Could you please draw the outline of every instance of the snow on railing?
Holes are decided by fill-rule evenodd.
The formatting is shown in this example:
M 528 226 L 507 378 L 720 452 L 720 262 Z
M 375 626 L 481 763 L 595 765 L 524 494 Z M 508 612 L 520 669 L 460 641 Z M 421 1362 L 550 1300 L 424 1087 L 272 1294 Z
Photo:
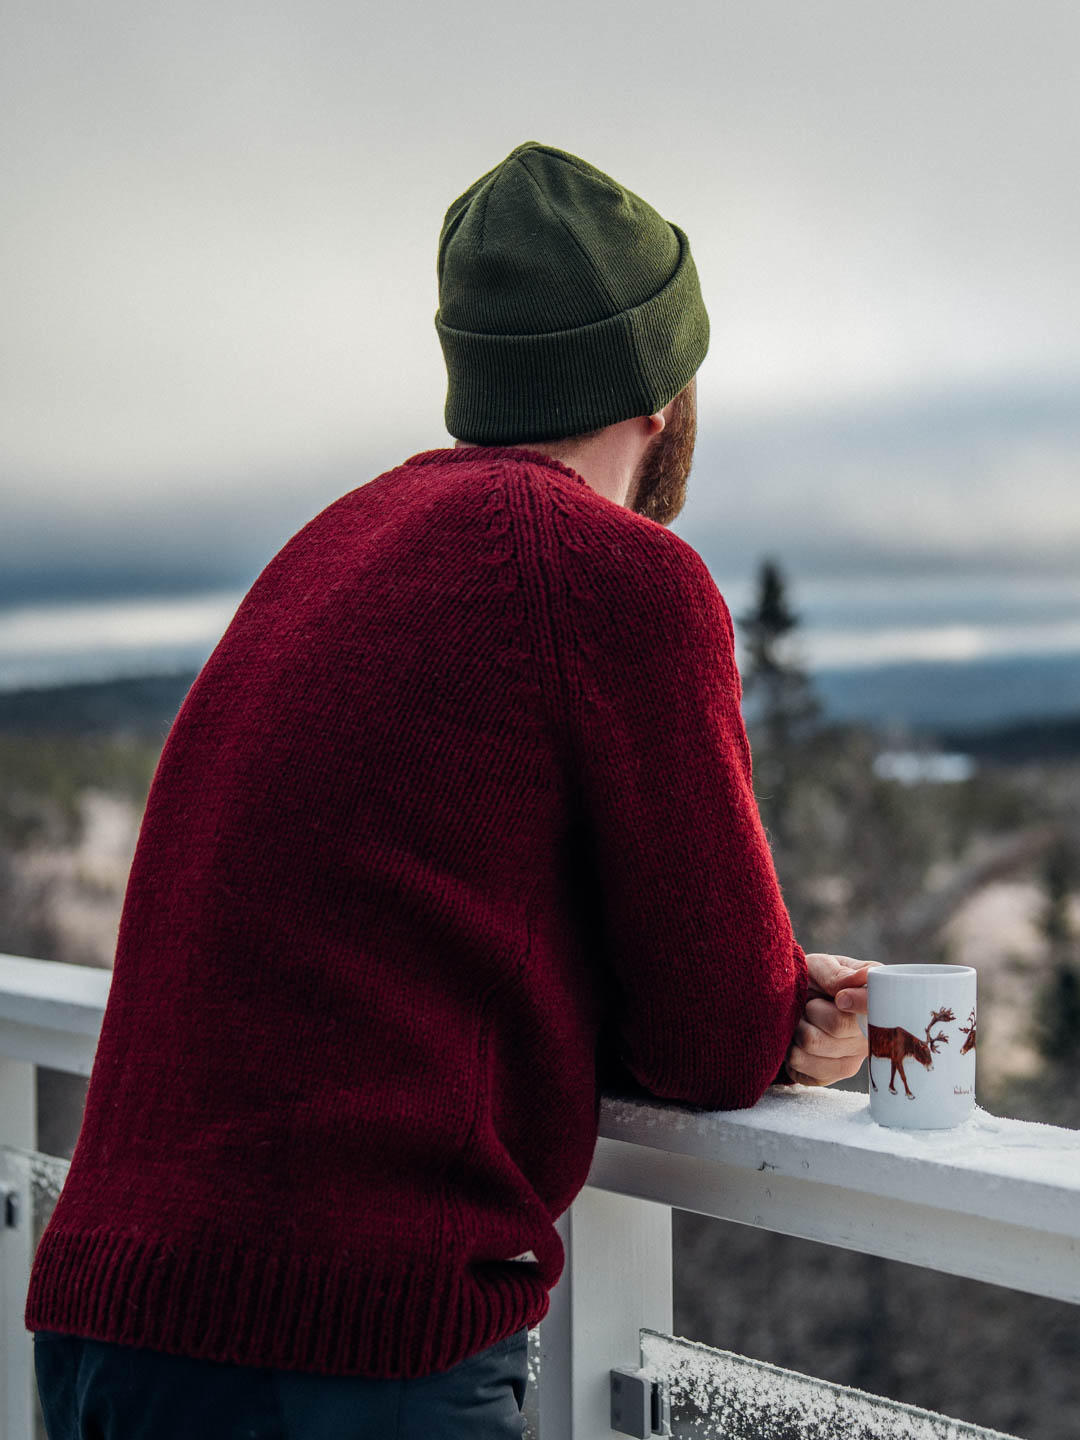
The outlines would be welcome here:
M 1008 1435 L 982 1427 L 677 1337 L 642 1330 L 643 1377 L 662 1377 L 674 1433 L 700 1440 L 760 1440 L 766 1436 L 795 1440 L 1016 1440 Z
M 587 1183 L 592 1186 L 722 1218 L 1071 1302 L 1080 1302 L 1080 1131 L 992 1116 L 979 1108 L 958 1128 L 941 1131 L 905 1131 L 885 1128 L 872 1121 L 864 1094 L 799 1086 L 772 1088 L 753 1109 L 729 1112 L 697 1111 L 667 1104 L 607 1099 L 601 1110 L 600 1136 Z
M 539 1440 L 587 1440 L 610 1436 L 611 1369 L 640 1365 L 642 1331 L 672 1332 L 671 1210 L 685 1209 L 1068 1301 L 1080 1302 L 1080 1132 L 995 1117 L 981 1110 L 952 1132 L 907 1132 L 883 1129 L 870 1120 L 866 1096 L 849 1092 L 777 1086 L 749 1111 L 709 1112 L 671 1103 L 608 1096 L 602 1101 L 597 1145 L 586 1186 L 557 1223 L 567 1262 L 539 1331 Z M 111 977 L 107 971 L 0 955 L 0 1145 L 35 1149 L 34 1067 L 39 1064 L 88 1075 Z M 0 1239 L 0 1431 L 13 1440 L 30 1440 L 33 1352 L 21 1319 L 30 1259 L 28 1196 L 12 1193 Z

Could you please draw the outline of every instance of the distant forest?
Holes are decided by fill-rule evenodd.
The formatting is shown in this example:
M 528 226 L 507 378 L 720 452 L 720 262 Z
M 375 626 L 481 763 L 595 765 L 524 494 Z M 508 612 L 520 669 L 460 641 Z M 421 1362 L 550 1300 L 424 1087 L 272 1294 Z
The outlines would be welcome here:
M 197 672 L 193 670 L 166 674 L 154 674 L 56 686 L 0 692 L 0 734 L 100 734 L 121 732 L 146 737 L 158 736 L 163 741 Z M 962 751 L 976 758 L 1008 764 L 1043 759 L 1072 759 L 1080 757 L 1080 713 L 1075 715 L 965 728 L 921 726 L 912 731 L 922 744 L 936 742 L 949 751 Z M 818 685 L 827 699 L 830 684 Z

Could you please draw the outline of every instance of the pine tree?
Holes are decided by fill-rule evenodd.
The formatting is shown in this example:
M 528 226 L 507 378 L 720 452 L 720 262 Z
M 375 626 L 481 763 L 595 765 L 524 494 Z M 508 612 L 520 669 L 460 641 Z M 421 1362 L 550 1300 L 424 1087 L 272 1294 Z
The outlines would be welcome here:
M 802 746 L 815 727 L 821 709 L 808 675 L 789 652 L 786 642 L 801 620 L 788 603 L 786 581 L 776 561 L 767 557 L 760 566 L 755 606 L 739 619 L 747 657 L 742 678 L 754 758 L 756 785 L 772 837 L 782 845 L 788 840 L 788 819 L 792 787 L 797 779 Z

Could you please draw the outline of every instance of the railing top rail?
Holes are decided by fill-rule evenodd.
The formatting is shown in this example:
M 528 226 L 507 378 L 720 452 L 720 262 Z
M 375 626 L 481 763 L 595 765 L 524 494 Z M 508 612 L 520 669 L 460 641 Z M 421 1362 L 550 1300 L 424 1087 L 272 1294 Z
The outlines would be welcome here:
M 99 1032 L 111 981 L 111 970 L 0 954 L 0 1020 L 18 1023 L 40 1029 L 94 1036 Z
M 633 1151 L 686 1157 L 725 1172 L 746 1171 L 804 1182 L 819 1181 L 850 1193 L 901 1201 L 1080 1239 L 1080 1131 L 992 1116 L 979 1109 L 961 1127 L 946 1131 L 903 1131 L 883 1128 L 871 1120 L 865 1094 L 796 1086 L 773 1088 L 751 1109 L 725 1112 L 700 1110 L 670 1102 L 604 1096 L 600 1113 L 600 1153 L 607 1149 L 605 1172 L 609 1179 Z M 32 1058 L 33 1035 L 97 1037 L 112 978 L 108 970 L 0 954 L 0 1051 L 6 1035 L 25 1028 L 20 1058 Z M 39 1063 L 56 1063 L 54 1056 L 41 1055 Z
M 1080 1239 L 1080 1131 L 994 1116 L 978 1108 L 968 1122 L 948 1131 L 907 1131 L 882 1127 L 870 1118 L 867 1096 L 852 1092 L 797 1086 L 773 1088 L 752 1109 L 721 1112 L 637 1099 L 605 1097 L 601 1107 L 599 1136 L 603 1139 L 718 1163 L 727 1169 L 751 1170 L 804 1182 L 818 1181 L 852 1191 L 1029 1227 L 1037 1226 Z

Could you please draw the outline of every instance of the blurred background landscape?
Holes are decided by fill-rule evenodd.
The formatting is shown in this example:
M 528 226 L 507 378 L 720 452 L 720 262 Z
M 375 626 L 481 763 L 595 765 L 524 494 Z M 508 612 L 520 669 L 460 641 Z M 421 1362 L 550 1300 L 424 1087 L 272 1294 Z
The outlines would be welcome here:
M 448 203 L 525 138 L 584 155 L 688 232 L 712 320 L 712 347 L 699 376 L 699 439 L 687 506 L 672 527 L 703 555 L 734 613 L 759 800 L 797 932 L 805 947 L 884 961 L 951 960 L 979 968 L 979 1102 L 999 1115 L 1080 1126 L 1080 196 L 1077 184 L 1079 11 L 1067 3 L 958 0 L 931 12 L 897 4 L 687 3 L 667 17 L 636 3 L 357 7 L 331 0 L 151 7 L 106 0 L 92 14 L 67 3 L 9 7 L 2 30 L 5 328 L 0 393 L 0 951 L 108 968 L 146 792 L 173 716 L 247 588 L 282 543 L 323 506 L 415 452 L 443 444 L 444 371 L 434 329 L 436 237 Z M 676 1329 L 684 1335 L 1041 1440 L 1077 1433 L 1078 1315 L 1067 1306 L 682 1213 L 676 1215 Z M 40 1147 L 70 1156 L 81 1115 L 81 1082 L 41 1072 Z

